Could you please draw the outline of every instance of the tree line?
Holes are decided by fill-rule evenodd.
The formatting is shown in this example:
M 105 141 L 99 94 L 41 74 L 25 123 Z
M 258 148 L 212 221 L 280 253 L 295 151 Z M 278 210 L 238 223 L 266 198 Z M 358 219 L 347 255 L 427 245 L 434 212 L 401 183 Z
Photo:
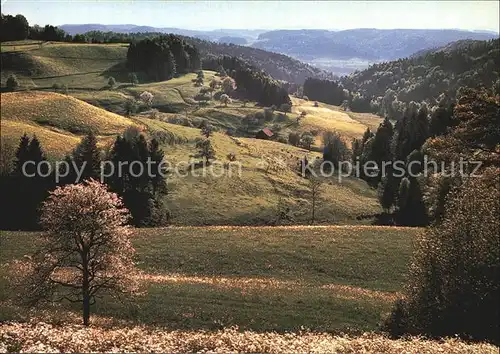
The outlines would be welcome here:
M 165 171 L 160 169 L 164 154 L 155 138 L 148 142 L 145 136 L 134 128 L 128 128 L 122 136 L 118 136 L 110 150 L 106 153 L 98 147 L 96 136 L 90 132 L 64 160 L 68 165 L 59 165 L 58 175 L 63 177 L 56 179 L 55 165 L 49 162 L 37 137 L 22 136 L 16 151 L 14 161 L 9 170 L 3 170 L 0 176 L 0 189 L 5 205 L 9 206 L 0 217 L 0 228 L 12 230 L 39 230 L 40 206 L 54 188 L 81 182 L 90 179 L 101 180 L 101 174 L 105 177 L 103 181 L 110 190 L 122 198 L 132 217 L 130 221 L 134 226 L 148 226 L 165 225 L 169 220 L 169 212 L 163 200 L 167 192 Z M 132 162 L 137 161 L 145 168 L 149 163 L 152 174 L 132 168 Z M 101 163 L 106 160 L 105 168 L 101 171 Z
M 499 128 L 500 96 L 491 94 L 489 90 L 461 89 L 446 127 L 438 134 L 428 126 L 428 138 L 425 139 L 425 108 L 420 107 L 416 114 L 404 117 L 394 128 L 391 141 L 398 148 L 393 151 L 393 158 L 401 158 L 412 149 L 421 145 L 406 156 L 407 161 L 419 159 L 425 154 L 440 164 L 437 170 L 426 176 L 396 178 L 391 175 L 381 182 L 381 202 L 386 209 L 396 202 L 399 218 L 423 222 L 426 216 L 431 226 L 418 238 L 403 297 L 395 303 L 391 314 L 384 323 L 383 328 L 396 338 L 405 335 L 424 335 L 431 338 L 457 336 L 470 340 L 488 341 L 498 344 L 500 340 L 498 329 L 498 318 L 500 286 L 497 280 L 500 273 L 500 251 L 498 247 L 500 222 L 500 132 Z M 366 139 L 364 146 L 369 150 L 377 145 L 377 135 L 390 138 L 391 129 L 385 121 L 373 137 Z M 462 173 L 454 172 L 449 162 L 461 159 L 467 162 Z M 389 149 L 382 149 L 387 155 L 390 159 Z

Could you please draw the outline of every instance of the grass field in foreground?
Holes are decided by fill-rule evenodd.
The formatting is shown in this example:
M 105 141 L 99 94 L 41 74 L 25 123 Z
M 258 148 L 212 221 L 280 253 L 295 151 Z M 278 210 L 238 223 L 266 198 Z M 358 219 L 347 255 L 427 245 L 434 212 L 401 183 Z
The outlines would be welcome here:
M 173 352 L 248 353 L 373 353 L 399 354 L 405 353 L 494 354 L 498 353 L 498 347 L 489 344 L 479 343 L 472 344 L 455 339 L 448 339 L 440 341 L 432 341 L 419 338 L 392 340 L 380 335 L 367 333 L 357 337 L 337 336 L 321 333 L 258 333 L 247 331 L 239 331 L 234 328 L 211 332 L 199 331 L 166 331 L 160 328 L 129 327 L 121 328 L 69 326 L 54 326 L 44 323 L 29 324 L 7 323 L 0 327 L 0 352 L 16 351 L 31 352 Z
M 310 227 L 297 226 L 293 227 L 180 227 L 136 230 L 133 242 L 137 250 L 138 267 L 144 272 L 141 278 L 148 284 L 148 294 L 135 299 L 133 303 L 118 303 L 106 298 L 97 303 L 93 310 L 97 316 L 137 324 L 159 325 L 168 328 L 197 329 L 217 329 L 234 325 L 256 331 L 309 329 L 334 332 L 375 330 L 383 314 L 388 312 L 403 285 L 415 235 L 419 229 L 380 227 L 343 226 Z M 36 243 L 40 233 L 2 232 L 0 268 L 5 277 L 7 263 L 29 253 Z M 27 312 L 16 308 L 9 303 L 10 296 L 4 278 L 0 287 L 1 320 L 22 320 L 29 316 Z

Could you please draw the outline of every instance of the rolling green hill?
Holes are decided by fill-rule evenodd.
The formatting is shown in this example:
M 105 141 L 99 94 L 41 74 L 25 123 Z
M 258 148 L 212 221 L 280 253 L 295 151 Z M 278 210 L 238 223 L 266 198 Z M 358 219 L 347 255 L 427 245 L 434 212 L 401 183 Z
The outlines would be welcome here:
M 106 87 L 108 74 L 118 66 L 125 49 L 119 45 L 54 44 L 34 45 L 29 43 L 24 51 L 11 43 L 11 52 L 4 48 L 4 54 L 26 55 L 34 62 L 43 58 L 46 66 L 37 66 L 38 77 L 22 70 L 16 71 L 24 87 L 27 82 L 37 83 L 31 90 L 2 94 L 1 118 L 3 143 L 10 144 L 11 154 L 23 132 L 37 135 L 50 158 L 60 158 L 73 149 L 84 134 L 91 130 L 98 136 L 101 146 L 106 147 L 129 126 L 134 125 L 152 137 L 161 136 L 167 159 L 173 163 L 188 163 L 196 153 L 195 143 L 201 136 L 198 126 L 204 120 L 215 126 L 215 133 L 211 139 L 218 160 L 227 162 L 228 153 L 236 154 L 236 161 L 242 164 L 242 171 L 239 177 L 198 177 L 189 172 L 185 178 L 175 174 L 169 178 L 170 194 L 166 201 L 172 213 L 174 224 L 187 225 L 224 224 L 241 225 L 285 223 L 307 223 L 310 218 L 309 188 L 306 180 L 297 174 L 298 161 L 306 155 L 313 160 L 321 154 L 282 143 L 252 139 L 256 130 L 269 127 L 281 141 L 286 141 L 290 132 L 313 132 L 316 138 L 313 150 L 320 150 L 322 131 L 337 130 L 349 141 L 353 137 L 360 137 L 366 128 L 379 121 L 378 117 L 366 114 L 363 121 L 342 111 L 338 107 L 322 104 L 315 108 L 312 102 L 293 98 L 292 113 L 275 111 L 272 118 L 249 128 L 246 117 L 264 111 L 252 102 L 245 103 L 235 100 L 226 107 L 213 99 L 203 104 L 194 99 L 201 89 L 193 84 L 196 74 L 189 74 L 166 81 L 131 85 L 124 72 L 115 76 L 117 83 L 113 89 Z M 333 176 L 325 182 L 317 214 L 317 221 L 321 223 L 359 223 L 358 216 L 376 214 L 380 211 L 375 192 L 367 187 L 365 182 L 351 177 L 340 183 Z M 127 101 L 138 100 L 138 96 L 146 90 L 154 95 L 152 107 L 159 112 L 153 113 L 147 108 L 129 118 L 123 117 Z M 215 76 L 215 72 L 205 71 L 205 86 Z M 289 220 L 278 221 L 278 215 L 287 208 Z M 67 86 L 65 90 L 51 89 L 54 84 Z M 264 167 L 268 163 L 281 167 L 269 170 Z M 57 70 L 64 70 L 64 75 L 51 76 Z M 297 117 L 303 112 L 308 114 L 298 122 Z M 236 132 L 239 137 L 226 135 L 228 131 Z M 92 72 L 85 72 L 87 60 Z

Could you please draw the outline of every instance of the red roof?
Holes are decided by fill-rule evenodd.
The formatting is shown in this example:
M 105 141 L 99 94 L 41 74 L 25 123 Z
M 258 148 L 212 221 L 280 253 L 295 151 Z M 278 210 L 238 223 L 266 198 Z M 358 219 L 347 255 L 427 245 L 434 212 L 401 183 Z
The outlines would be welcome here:
M 262 129 L 262 133 L 263 132 L 269 137 L 273 136 L 273 132 L 267 128 L 263 128 L 265 129 Z

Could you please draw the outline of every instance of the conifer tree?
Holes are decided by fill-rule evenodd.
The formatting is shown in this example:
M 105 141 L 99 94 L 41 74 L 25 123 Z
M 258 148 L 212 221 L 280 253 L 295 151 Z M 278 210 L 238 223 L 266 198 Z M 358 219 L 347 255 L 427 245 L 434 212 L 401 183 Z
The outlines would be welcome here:
M 97 146 L 97 139 L 95 135 L 90 131 L 82 140 L 78 146 L 73 150 L 72 155 L 74 163 L 80 171 L 83 166 L 83 172 L 80 178 L 80 182 L 91 178 L 96 180 L 100 180 L 100 174 L 101 154 L 100 150 Z
M 400 225 L 409 226 L 427 226 L 429 221 L 427 211 L 423 199 L 423 195 L 421 189 L 420 184 L 416 178 L 408 178 L 406 177 L 401 180 L 398 199 L 398 210 L 396 214 L 396 220 Z

